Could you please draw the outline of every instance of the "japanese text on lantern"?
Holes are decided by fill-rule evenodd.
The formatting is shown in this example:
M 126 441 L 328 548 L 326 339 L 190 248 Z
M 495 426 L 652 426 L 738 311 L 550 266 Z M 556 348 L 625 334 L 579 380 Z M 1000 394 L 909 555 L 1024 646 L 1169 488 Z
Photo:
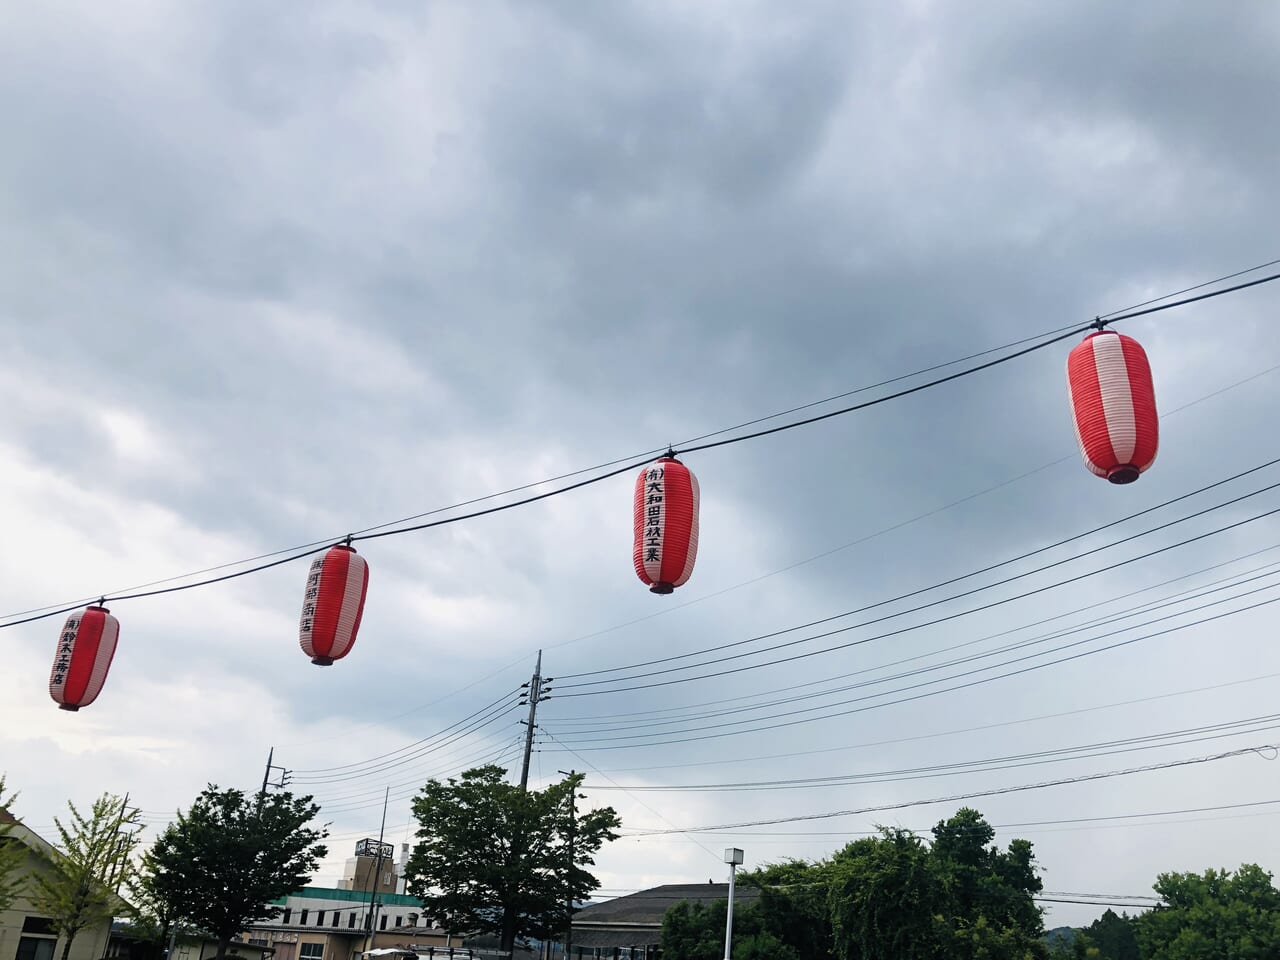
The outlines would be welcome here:
M 67 621 L 60 639 L 57 658 L 54 665 L 53 683 L 58 684 L 63 683 L 69 670 L 75 640 L 81 620 L 77 617 L 71 617 Z
M 662 481 L 665 473 L 664 468 L 656 467 L 649 470 L 646 475 L 646 506 L 644 539 L 646 548 L 644 558 L 646 562 L 660 560 L 659 549 L 662 543 L 663 502 L 664 498 Z
M 316 606 L 315 602 L 319 594 L 319 587 L 324 559 L 318 558 L 312 563 L 306 585 L 301 624 L 301 631 L 308 634 L 312 631 Z

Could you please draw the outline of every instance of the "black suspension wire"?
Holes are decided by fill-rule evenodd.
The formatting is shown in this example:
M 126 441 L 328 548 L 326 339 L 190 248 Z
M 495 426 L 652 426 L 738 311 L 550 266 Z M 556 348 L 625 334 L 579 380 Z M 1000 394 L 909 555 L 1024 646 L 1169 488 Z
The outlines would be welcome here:
M 1248 518 L 1073 577 L 872 638 L 865 638 L 759 663 L 690 676 L 627 686 L 615 686 L 631 680 L 710 665 L 704 663 L 578 685 L 563 685 L 562 689 L 587 686 L 597 688 L 556 694 L 561 699 L 632 691 L 720 677 L 762 668 L 833 652 L 902 633 L 937 625 L 1033 596 L 1110 571 L 1225 532 L 1280 512 L 1279 507 Z M 1025 578 L 1160 531 L 1279 487 L 1278 483 L 1245 495 L 1071 557 L 1005 579 L 885 616 L 841 627 L 741 654 L 725 657 L 721 661 L 753 656 L 810 642 L 880 623 L 947 603 Z M 828 622 L 850 614 L 847 613 L 776 632 L 773 636 Z
M 586 729 L 567 729 L 566 733 L 576 736 L 658 727 L 676 727 L 689 722 L 723 717 L 746 712 L 754 712 L 794 703 L 817 699 L 920 675 L 1049 642 L 1197 599 L 1280 575 L 1278 569 L 1204 590 L 1194 596 L 1175 597 L 1157 605 L 1144 604 L 1132 610 L 1043 634 L 1015 643 L 963 657 L 915 668 L 900 673 L 810 693 L 700 714 Z M 1275 588 L 1280 584 L 1272 583 L 1247 591 L 1120 628 L 1115 633 L 1142 628 Z M 866 668 L 843 675 L 848 678 L 877 672 L 905 663 L 947 653 L 1006 634 L 1018 632 L 1045 622 L 1039 621 L 985 637 L 887 664 Z M 824 704 L 785 714 L 789 715 L 825 709 L 836 704 Z M 769 717 L 756 717 L 736 721 L 744 724 Z M 1061 650 L 1076 644 L 1068 644 L 1036 655 Z M 1080 611 L 1071 611 L 1048 620 L 1057 620 Z M 655 731 L 663 734 L 677 731 Z
M 961 728 L 951 727 L 936 732 L 879 740 L 861 740 L 853 744 L 776 754 L 739 757 L 724 757 L 718 754 L 716 758 L 680 763 L 612 768 L 601 773 L 631 773 L 694 767 L 702 768 L 714 765 L 738 765 L 769 760 L 788 759 L 825 753 L 838 753 L 918 742 L 987 731 L 1041 721 L 1075 716 L 1105 710 L 1137 705 L 1194 694 L 1215 691 L 1245 684 L 1280 678 L 1280 673 L 1270 673 L 1221 683 L 1091 706 Z
M 1168 310 L 1235 292 L 1279 279 L 1279 273 L 1184 299 L 1097 319 L 1092 324 L 1058 329 L 1067 331 L 996 359 L 869 401 L 763 430 L 711 442 L 684 447 L 681 452 L 690 453 L 739 443 L 858 411 L 953 381 L 1013 360 L 1045 348 L 1079 334 L 1117 322 Z M 647 455 L 618 468 L 556 489 L 501 505 L 424 523 L 387 529 L 365 528 L 368 532 L 347 535 L 350 541 L 360 541 L 415 532 L 502 512 L 595 484 L 643 466 L 650 459 Z M 321 551 L 325 547 L 310 547 L 286 557 L 231 573 L 190 583 L 102 598 L 103 602 L 138 599 L 193 589 L 231 580 L 310 556 Z M 82 606 L 84 602 L 80 602 L 0 623 L 0 629 L 29 623 L 68 613 Z M 473 502 L 478 502 L 503 494 L 496 494 Z
M 447 733 L 455 727 L 466 723 L 475 717 L 516 696 L 522 691 L 517 687 L 471 714 L 438 732 L 399 749 L 375 756 L 363 761 L 356 763 L 323 768 L 301 769 L 295 769 L 291 772 L 302 777 L 311 774 L 338 772 L 364 766 L 375 761 L 391 757 L 409 750 L 417 745 L 424 744 Z
M 1262 756 L 1273 755 L 1280 747 L 1274 743 L 1264 743 L 1208 755 L 1169 761 L 1026 784 L 969 792 L 931 799 L 903 801 L 859 808 L 721 824 L 705 827 L 644 829 L 630 835 L 635 837 L 714 832 L 788 823 L 805 822 L 895 810 L 941 803 L 951 803 L 986 797 L 1016 793 L 1150 772 L 1198 765 L 1250 755 Z
M 1032 751 L 1009 755 L 893 769 L 807 777 L 713 783 L 669 784 L 611 784 L 588 783 L 583 788 L 602 791 L 621 790 L 651 793 L 736 792 L 788 789 L 824 788 L 870 783 L 896 783 L 942 775 L 956 775 L 997 771 L 1047 763 L 1067 762 L 1253 734 L 1280 728 L 1280 712 L 1194 727 L 1065 747 Z
M 900 595 L 795 626 L 754 636 L 746 639 L 702 648 L 681 654 L 577 673 L 560 674 L 561 681 L 601 675 L 675 662 L 739 647 L 828 623 L 922 595 L 1042 554 L 1158 511 L 1266 469 L 1280 463 L 1280 458 L 1274 458 L 1265 462 L 1155 505 L 1037 548 L 965 573 Z M 623 681 L 706 665 L 711 662 L 720 662 L 738 657 L 719 657 L 714 660 L 646 674 L 573 684 L 561 683 L 559 689 L 563 690 Z M 1070 558 L 989 586 L 997 586 L 1050 568 L 1077 558 Z M 1141 536 L 1164 528 L 1158 527 L 1134 536 Z M 757 650 L 737 656 L 750 656 L 765 650 Z M 1200 515 L 1194 514 L 1173 522 L 1180 522 Z M 1091 554 L 1107 547 L 1094 548 Z M 918 607 L 904 613 L 926 608 Z M 1221 506 L 1230 505 L 1236 501 L 1231 501 Z M 956 598 L 968 595 L 962 592 Z
M 786 728 L 820 719 L 831 719 L 916 701 L 1032 672 L 1185 630 L 1271 605 L 1280 601 L 1277 597 L 1144 635 L 1115 642 L 1106 646 L 1080 652 L 1042 663 L 1034 664 L 1004 673 L 894 700 L 840 711 L 823 717 L 789 721 L 760 727 L 735 729 L 725 732 L 637 743 L 612 742 L 608 746 L 578 747 L 590 751 L 642 748 L 714 739 Z M 1007 664 L 997 664 L 892 690 L 863 696 L 849 702 L 856 702 L 910 691 L 998 668 Z M 1067 645 L 1064 649 L 1127 632 L 1129 628 L 1120 631 Z M 629 739 L 625 738 L 598 738 L 589 742 L 597 743 Z M 1024 661 L 1033 657 L 1022 657 L 1009 663 Z M 567 748 L 565 742 L 552 738 Z
M 1014 628 L 1002 630 L 975 641 L 970 641 L 934 652 L 947 652 L 990 639 L 994 639 L 1112 604 L 1280 549 L 1280 542 L 1142 587 L 1100 600 Z M 748 701 L 757 702 L 760 694 L 755 692 L 732 697 L 707 700 L 667 707 L 628 712 L 612 712 L 555 718 L 558 724 L 584 724 L 629 725 L 658 717 L 688 718 L 688 713 Z M 1276 566 L 1280 561 L 1273 561 L 1245 571 L 1172 593 L 1128 608 L 1131 615 L 1157 604 L 1209 587 L 1240 581 L 1242 577 L 1268 570 Z M 917 655 L 881 665 L 780 687 L 771 686 L 767 692 L 773 694 L 801 690 L 845 679 L 886 667 L 899 665 L 934 655 L 934 653 Z M 1113 616 L 1087 621 L 1092 624 L 1100 623 Z

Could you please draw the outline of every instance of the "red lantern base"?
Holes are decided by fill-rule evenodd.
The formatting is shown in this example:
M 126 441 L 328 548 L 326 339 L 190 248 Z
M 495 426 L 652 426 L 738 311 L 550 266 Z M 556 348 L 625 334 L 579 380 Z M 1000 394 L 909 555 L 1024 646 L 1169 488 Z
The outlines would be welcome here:
M 59 704 L 59 709 L 67 711 L 76 712 L 80 709 L 79 705 L 64 703 Z
M 674 592 L 674 585 L 669 582 L 657 582 L 650 586 L 650 592 L 662 595 L 670 594 Z
M 1127 484 L 1136 481 L 1140 475 L 1139 469 L 1135 466 L 1128 464 L 1114 468 L 1108 473 L 1107 478 L 1112 484 Z
M 320 666 L 328 666 L 334 664 L 334 659 L 327 656 L 316 656 L 310 661 L 314 664 Z

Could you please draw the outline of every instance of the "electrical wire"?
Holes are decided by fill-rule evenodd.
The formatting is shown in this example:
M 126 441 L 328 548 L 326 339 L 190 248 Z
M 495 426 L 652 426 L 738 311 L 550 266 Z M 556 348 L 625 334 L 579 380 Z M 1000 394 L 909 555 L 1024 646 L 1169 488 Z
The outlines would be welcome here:
M 1068 710 L 961 728 L 953 727 L 931 733 L 873 741 L 863 740 L 851 744 L 775 754 L 725 758 L 705 759 L 683 763 L 665 763 L 657 765 L 612 768 L 601 773 L 631 773 L 694 767 L 701 768 L 714 765 L 735 765 L 769 760 L 790 759 L 827 753 L 837 753 L 917 742 L 986 731 L 1029 723 L 1074 716 L 1104 710 L 1137 705 L 1194 694 L 1220 690 L 1242 685 L 1280 678 L 1280 673 L 1271 673 L 1216 684 Z
M 659 836 L 677 834 L 704 833 L 797 822 L 806 822 L 888 811 L 942 803 L 949 803 L 1089 782 L 1143 773 L 1205 764 L 1252 754 L 1262 756 L 1267 752 L 1276 753 L 1280 747 L 1273 743 L 1266 743 L 1213 754 L 1088 774 L 1033 783 L 969 792 L 931 799 L 903 801 L 859 808 L 721 824 L 704 827 L 643 829 L 632 836 Z
M 838 620 L 922 595 L 1031 558 L 1147 515 L 1280 464 L 1278 457 L 1160 503 L 1018 555 L 912 591 L 823 618 L 741 640 L 702 648 L 684 653 L 612 667 L 559 675 L 560 691 L 608 683 L 623 682 L 697 667 L 780 648 L 775 647 L 688 665 L 608 680 L 566 684 L 562 681 L 666 664 L 736 648 Z M 1232 500 L 1129 537 L 977 589 L 990 589 L 1073 561 L 1202 515 L 1274 489 L 1280 484 L 1272 484 L 1238 499 Z M 894 617 L 914 612 L 972 594 L 975 590 L 898 613 Z M 572 696 L 561 692 L 559 696 Z
M 426 743 L 448 732 L 454 728 L 493 708 L 499 704 L 511 699 L 520 693 L 520 688 L 516 688 L 494 701 L 481 708 L 474 713 L 430 736 L 414 742 L 402 748 L 372 757 L 367 760 L 356 763 L 323 768 L 299 769 L 290 770 L 299 780 L 311 774 L 327 773 L 350 770 L 354 768 L 367 766 L 371 762 L 391 757 L 404 752 L 417 745 Z
M 1205 624 L 1280 602 L 1278 597 L 1145 635 L 1116 642 L 1103 647 L 1087 650 L 1042 663 L 920 694 L 828 714 L 822 717 L 790 721 L 752 728 L 742 728 L 726 732 L 637 743 L 611 743 L 607 746 L 579 747 L 584 750 L 605 750 L 649 747 L 721 738 L 790 727 L 820 719 L 831 719 L 919 700 L 972 687 L 1058 665 Z M 931 680 L 893 690 L 867 695 L 853 701 L 878 698 L 921 688 L 998 668 L 1008 664 L 997 664 L 948 677 Z M 599 738 L 590 742 L 603 743 L 611 739 L 616 741 L 628 738 Z M 1079 641 L 1067 646 L 1076 646 L 1087 641 Z M 1031 658 L 1023 657 L 1009 663 Z
M 857 404 L 761 430 L 709 442 L 683 446 L 682 453 L 698 452 L 756 439 L 855 412 L 969 376 L 1040 350 L 1079 334 L 1114 323 L 1160 312 L 1236 292 L 1280 279 L 1278 273 L 1183 299 L 1099 318 L 1092 324 L 1069 328 L 1014 352 L 942 377 Z M 633 470 L 649 462 L 648 455 L 622 466 L 561 487 L 507 503 L 437 520 L 383 529 L 387 524 L 364 528 L 366 532 L 347 535 L 347 542 L 369 540 L 424 530 L 506 511 L 576 490 Z M 113 602 L 150 597 L 193 589 L 239 578 L 316 554 L 325 547 L 307 547 L 288 556 L 234 572 L 189 583 L 115 595 L 108 598 Z M 38 621 L 73 611 L 84 605 L 82 600 L 15 619 L 4 617 L 0 629 Z M 467 502 L 482 502 L 500 494 Z M 512 489 L 528 489 L 538 483 Z M 1024 338 L 1019 344 L 1037 338 Z M 103 594 L 101 603 L 109 599 Z
M 622 683 L 645 675 L 592 682 L 600 688 L 571 693 L 556 693 L 561 699 L 633 691 L 721 677 L 818 656 L 958 619 L 1081 581 L 1240 527 L 1280 512 L 1280 507 L 1091 571 L 959 612 L 883 634 L 752 664 L 691 676 L 628 686 L 602 686 L 609 683 Z M 941 605 L 1069 563 L 1203 515 L 1280 486 L 1276 484 L 1140 533 L 1012 577 L 882 617 L 849 625 L 725 659 L 737 659 L 741 656 L 757 655 L 826 638 Z M 767 635 L 774 636 L 810 626 L 806 624 Z M 849 615 L 845 613 L 815 623 L 823 623 Z M 690 669 L 710 664 L 700 663 L 677 669 Z M 650 676 L 671 672 L 663 669 Z
M 592 783 L 585 787 L 601 791 L 620 790 L 650 793 L 745 792 L 843 787 L 858 784 L 900 783 L 918 779 L 997 771 L 1051 763 L 1068 762 L 1260 733 L 1280 728 L 1280 713 L 1276 713 L 1165 732 L 995 757 L 875 771 L 843 773 L 824 776 L 713 783 L 669 784 L 619 784 L 611 778 L 608 785 Z
M 1063 637 L 1074 633 L 1153 612 L 1277 575 L 1278 561 L 1207 585 L 1182 591 L 1159 601 L 1148 601 L 1127 610 L 1055 630 L 1031 639 L 980 654 L 970 659 L 976 659 Z M 603 721 L 604 725 L 589 729 L 567 729 L 572 734 L 615 732 L 615 728 L 635 729 L 659 726 L 670 726 L 686 722 L 759 711 L 777 706 L 819 698 L 902 677 L 898 675 L 869 682 L 835 687 L 813 692 L 769 700 L 760 700 L 758 695 L 733 700 L 750 699 L 754 701 L 740 706 L 701 713 L 686 713 L 666 719 L 641 720 L 636 718 Z M 932 651 L 814 681 L 776 689 L 779 693 L 878 672 L 889 668 L 966 648 L 1041 625 L 1070 617 L 1089 609 L 1110 604 L 1121 598 L 1114 597 L 1067 612 Z M 951 661 L 945 664 L 923 668 L 913 674 L 952 665 L 961 661 Z M 569 722 L 557 718 L 557 725 Z

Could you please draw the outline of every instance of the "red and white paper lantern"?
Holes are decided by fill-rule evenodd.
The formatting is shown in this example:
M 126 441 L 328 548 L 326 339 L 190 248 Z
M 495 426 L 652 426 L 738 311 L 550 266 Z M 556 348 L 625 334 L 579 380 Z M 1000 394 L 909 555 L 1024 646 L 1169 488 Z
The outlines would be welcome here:
M 1151 371 L 1145 351 L 1133 338 L 1107 329 L 1090 335 L 1070 352 L 1067 364 L 1067 380 L 1075 427 L 1085 465 L 1096 475 L 1118 484 L 1132 483 L 1155 462 L 1158 446 L 1158 421 Z
M 60 634 L 49 684 L 49 693 L 62 710 L 76 711 L 93 703 L 103 688 L 117 644 L 119 629 L 118 620 L 104 607 L 92 604 L 82 612 L 70 614 Z
M 699 489 L 696 478 L 688 468 L 673 456 L 663 457 L 642 469 L 636 481 L 634 503 L 634 567 L 641 581 L 648 585 L 652 593 L 667 594 L 688 581 L 695 565 L 698 542 Z
M 368 583 L 368 567 L 366 562 L 351 546 L 340 544 L 332 547 L 323 556 L 313 561 L 307 581 L 299 633 L 300 646 L 316 665 L 327 666 L 347 655 L 354 644 L 361 621 Z

